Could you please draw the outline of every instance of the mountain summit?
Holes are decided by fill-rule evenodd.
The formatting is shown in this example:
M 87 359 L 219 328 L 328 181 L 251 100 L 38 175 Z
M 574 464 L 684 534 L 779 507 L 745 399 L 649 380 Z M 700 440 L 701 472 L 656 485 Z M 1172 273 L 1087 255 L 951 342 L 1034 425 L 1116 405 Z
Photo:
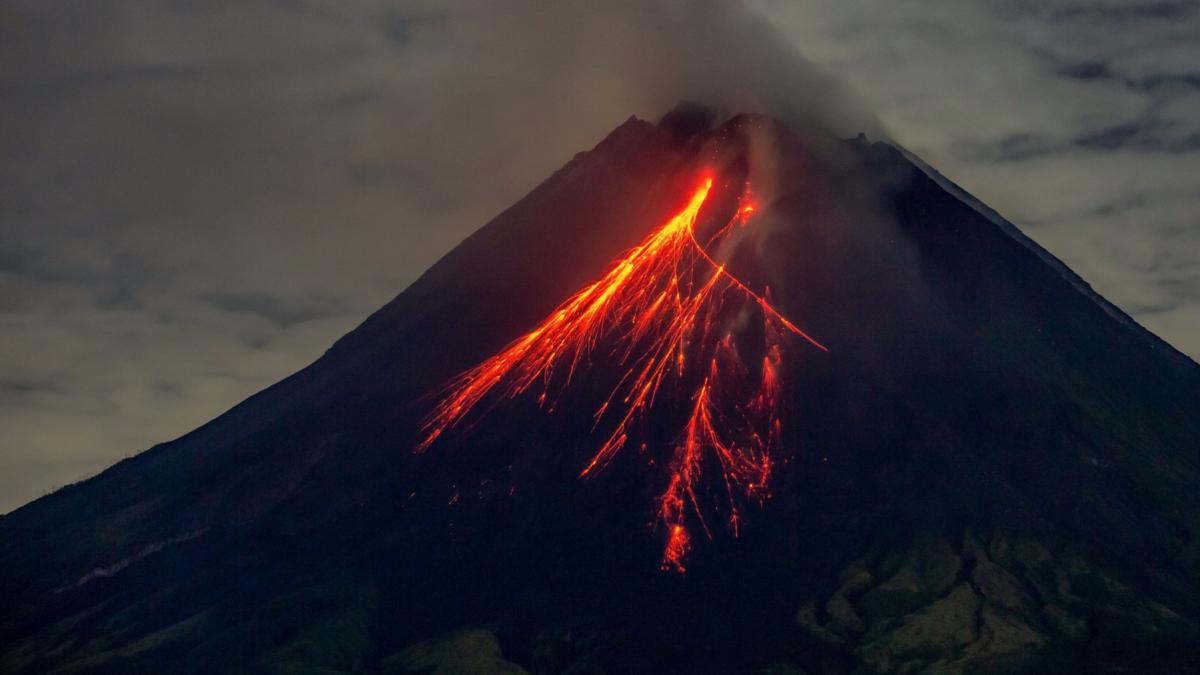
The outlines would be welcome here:
M 903 150 L 882 142 L 825 139 L 762 116 L 742 115 L 720 124 L 695 107 L 679 109 L 656 124 L 631 118 L 469 238 L 311 365 L 180 439 L 162 444 L 0 518 L 0 672 L 642 673 L 1195 672 L 1200 645 L 1200 367 L 1132 321 L 1014 227 Z

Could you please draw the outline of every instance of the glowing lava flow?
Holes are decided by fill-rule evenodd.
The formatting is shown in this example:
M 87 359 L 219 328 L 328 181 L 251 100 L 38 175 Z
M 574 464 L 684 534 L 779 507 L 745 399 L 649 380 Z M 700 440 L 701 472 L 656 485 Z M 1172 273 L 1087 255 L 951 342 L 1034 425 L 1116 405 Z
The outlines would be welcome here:
M 670 380 L 668 401 L 687 400 L 687 419 L 673 447 L 670 480 L 658 501 L 657 518 L 668 530 L 662 567 L 682 573 L 692 538 L 685 524 L 690 510 L 710 537 L 701 501 L 708 486 L 704 466 L 715 459 L 730 527 L 736 536 L 740 524 L 739 497 L 760 501 L 767 497 L 773 449 L 778 443 L 781 425 L 780 373 L 787 335 L 795 335 L 822 350 L 826 348 L 795 326 L 769 303 L 769 294 L 758 295 L 713 258 L 695 236 L 696 219 L 713 185 L 707 177 L 682 210 L 612 266 L 602 278 L 569 298 L 538 326 L 490 358 L 449 382 L 446 394 L 428 417 L 419 449 L 423 451 L 491 396 L 513 399 L 541 381 L 539 404 L 546 407 L 551 384 L 567 387 L 584 359 L 603 344 L 625 369 L 623 377 L 594 413 L 595 425 L 613 424 L 612 430 L 580 474 L 585 477 L 603 468 L 635 436 Z M 746 192 L 733 219 L 718 231 L 707 244 L 716 244 L 747 223 L 754 209 Z M 748 321 L 761 320 L 761 337 L 750 341 L 763 356 L 749 368 L 739 352 Z

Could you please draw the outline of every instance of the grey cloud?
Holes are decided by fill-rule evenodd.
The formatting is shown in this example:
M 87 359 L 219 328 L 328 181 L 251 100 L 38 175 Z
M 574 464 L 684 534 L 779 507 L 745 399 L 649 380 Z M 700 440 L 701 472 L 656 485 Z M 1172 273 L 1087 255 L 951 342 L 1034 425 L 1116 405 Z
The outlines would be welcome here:
M 1148 123 L 1128 123 L 1117 125 L 1079 136 L 1072 140 L 1073 145 L 1085 148 L 1099 150 L 1112 150 L 1131 147 L 1149 152 L 1188 153 L 1200 150 L 1200 129 L 1183 129 L 1181 133 L 1172 125 L 1155 122 Z
M 1055 154 L 1062 154 L 1082 151 L 1103 152 L 1125 149 L 1135 149 L 1143 152 L 1178 154 L 1200 151 L 1200 130 L 1182 129 L 1156 121 L 1127 122 L 1087 131 L 1063 140 L 1056 140 L 1045 135 L 1026 132 L 1009 135 L 990 143 L 977 141 L 961 141 L 953 145 L 954 154 L 965 161 L 1008 162 L 1019 162 Z
M 198 295 L 200 299 L 223 311 L 257 315 L 282 328 L 288 328 L 299 323 L 338 316 L 346 312 L 346 305 L 338 298 L 286 298 L 263 293 L 247 292 L 209 292 Z
M 1149 90 L 1156 90 L 1170 88 L 1180 89 L 1178 88 L 1200 89 L 1200 71 L 1179 74 L 1171 73 L 1155 73 L 1130 81 L 1132 86 Z
M 1017 16 L 1037 18 L 1044 21 L 1099 23 L 1123 23 L 1133 21 L 1159 21 L 1176 20 L 1195 15 L 1199 6 L 1192 0 L 1120 0 L 1107 2 L 1092 0 L 998 0 L 994 5 L 999 15 L 1008 18 Z
M 1111 150 L 1125 146 L 1142 134 L 1144 130 L 1143 126 L 1136 123 L 1124 123 L 1088 133 L 1073 139 L 1073 144 L 1082 147 L 1101 150 Z
M 1142 20 L 1160 21 L 1185 19 L 1197 14 L 1197 4 L 1191 0 L 1182 0 L 1173 2 L 1116 2 L 1104 3 L 1090 2 L 1074 3 L 1059 7 L 1051 7 L 1046 10 L 1047 16 L 1052 20 L 1066 21 L 1087 20 L 1091 21 L 1122 22 Z
M 1110 63 L 1102 60 L 1094 60 L 1072 61 L 1060 58 L 1048 53 L 1041 54 L 1050 61 L 1060 75 L 1072 79 L 1087 81 L 1112 83 L 1138 91 L 1153 93 L 1176 93 L 1180 90 L 1200 88 L 1200 72 L 1143 72 L 1135 76 L 1124 75 L 1116 71 Z
M 58 96 L 83 96 L 91 89 L 128 85 L 145 85 L 176 86 L 195 82 L 203 76 L 204 70 L 196 66 L 181 64 L 146 64 L 124 66 L 66 74 L 57 78 L 47 78 L 11 81 L 3 83 L 9 95 L 35 98 Z
M 16 396 L 23 397 L 35 394 L 60 394 L 64 393 L 61 388 L 49 382 L 32 379 L 14 379 L 0 379 L 0 400 L 7 396 Z
M 1053 153 L 1062 152 L 1067 148 L 1066 144 L 1052 140 L 1043 135 L 1025 132 L 1008 135 L 992 143 L 976 141 L 959 141 L 953 147 L 953 151 L 956 156 L 966 161 L 1008 162 L 1026 160 Z
M 444 13 L 427 12 L 418 14 L 400 13 L 388 13 L 383 20 L 384 33 L 397 48 L 407 48 L 412 46 L 417 31 L 444 28 L 448 18 Z
M 1107 62 L 1096 60 L 1088 60 L 1075 63 L 1068 63 L 1060 64 L 1058 68 L 1060 74 L 1069 78 L 1084 80 L 1108 80 L 1117 78 Z

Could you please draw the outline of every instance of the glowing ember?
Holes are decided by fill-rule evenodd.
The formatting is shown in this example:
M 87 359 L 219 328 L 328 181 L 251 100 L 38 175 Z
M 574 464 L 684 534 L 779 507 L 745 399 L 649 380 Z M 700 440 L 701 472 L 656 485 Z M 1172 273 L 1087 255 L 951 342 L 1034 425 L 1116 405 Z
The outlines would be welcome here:
M 420 450 L 426 449 L 490 396 L 513 399 L 540 381 L 539 405 L 553 409 L 547 398 L 551 386 L 568 387 L 582 361 L 603 344 L 625 373 L 593 417 L 596 427 L 612 425 L 612 429 L 580 474 L 585 477 L 601 469 L 637 435 L 667 382 L 670 393 L 658 406 L 669 410 L 671 401 L 688 400 L 686 421 L 674 443 L 668 484 L 658 501 L 657 518 L 667 529 L 662 568 L 682 572 L 692 540 L 686 526 L 689 511 L 711 537 L 702 506 L 706 463 L 719 470 L 729 525 L 736 537 L 740 525 L 739 499 L 764 500 L 772 467 L 772 451 L 778 444 L 781 426 L 780 376 L 786 336 L 794 335 L 825 351 L 824 347 L 779 313 L 769 302 L 769 293 L 757 294 L 713 258 L 695 236 L 696 219 L 714 183 L 707 177 L 681 211 L 613 265 L 604 277 L 570 297 L 537 327 L 492 357 L 450 381 L 445 396 L 428 417 Z M 746 190 L 732 219 L 708 241 L 710 248 L 747 224 L 755 209 Z M 738 351 L 751 321 L 761 322 L 761 336 L 753 338 L 751 348 L 763 354 L 750 368 Z

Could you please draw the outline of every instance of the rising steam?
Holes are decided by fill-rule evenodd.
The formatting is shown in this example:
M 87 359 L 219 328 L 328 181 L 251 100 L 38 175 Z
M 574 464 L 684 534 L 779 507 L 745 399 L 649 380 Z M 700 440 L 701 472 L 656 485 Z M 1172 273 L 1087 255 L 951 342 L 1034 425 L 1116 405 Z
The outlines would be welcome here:
M 427 82 L 427 98 L 415 101 L 424 152 L 423 169 L 508 181 L 510 202 L 582 148 L 589 147 L 629 115 L 655 120 L 682 100 L 698 102 L 726 116 L 755 112 L 769 114 L 797 130 L 846 137 L 862 132 L 879 139 L 887 133 L 858 97 L 810 62 L 769 22 L 739 1 L 706 2 L 619 0 L 614 2 L 517 0 L 500 3 L 460 1 L 429 6 L 432 18 L 414 30 L 415 51 L 424 54 L 417 77 Z

